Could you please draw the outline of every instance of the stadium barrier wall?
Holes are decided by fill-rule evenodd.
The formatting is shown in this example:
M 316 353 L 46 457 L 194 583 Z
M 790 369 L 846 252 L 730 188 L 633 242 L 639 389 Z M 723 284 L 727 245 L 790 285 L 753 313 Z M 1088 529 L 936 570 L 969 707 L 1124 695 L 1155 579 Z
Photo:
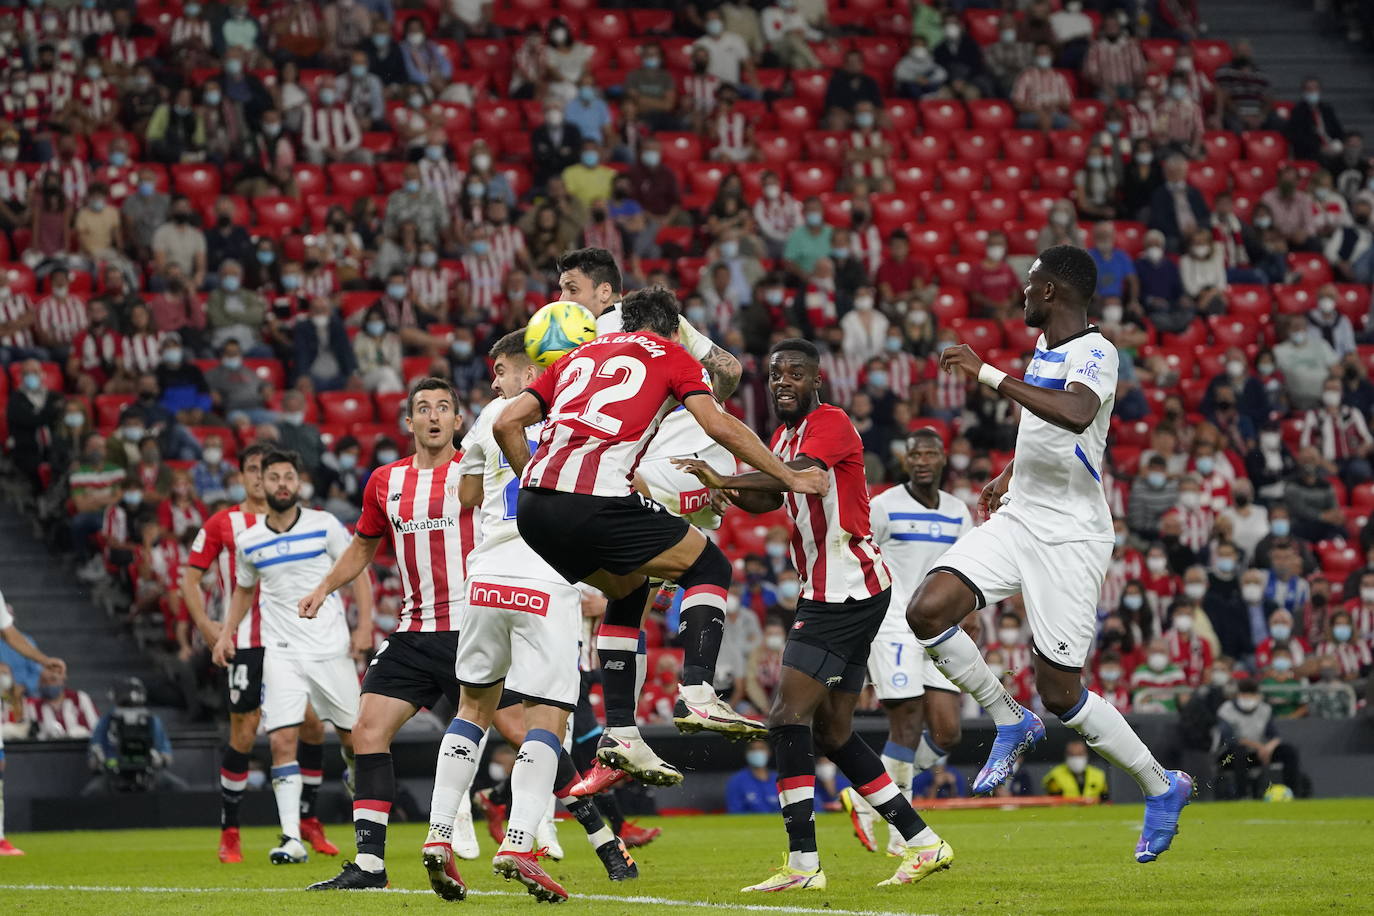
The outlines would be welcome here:
M 6 744 L 6 824 L 8 831 L 98 829 L 215 825 L 219 816 L 218 767 L 222 736 L 211 732 L 176 740 L 173 772 L 188 782 L 191 791 L 79 797 L 91 777 L 85 741 L 12 741 Z M 1368 768 L 1374 763 L 1374 717 L 1367 715 L 1345 720 L 1287 720 L 1277 723 L 1281 736 L 1298 748 L 1317 797 L 1374 796 Z M 688 777 L 680 787 L 654 790 L 653 799 L 662 810 L 721 810 L 727 778 L 744 765 L 744 747 L 712 736 L 682 736 L 670 727 L 648 727 L 643 733 L 665 758 L 681 766 Z M 398 778 L 423 817 L 428 803 L 440 731 L 421 728 L 405 730 L 392 745 Z M 1169 716 L 1132 716 L 1132 724 L 1168 765 L 1185 767 L 1206 785 L 1213 775 L 1207 754 L 1178 752 L 1176 718 Z M 971 780 L 995 735 L 990 719 L 965 720 L 963 741 L 950 763 Z M 1035 793 L 1045 772 L 1062 759 L 1064 746 L 1077 735 L 1050 719 L 1048 739 L 1036 748 L 1025 764 Z M 326 783 L 320 798 L 321 815 L 329 822 L 348 822 L 349 809 L 338 780 L 342 767 L 332 736 L 326 758 Z M 246 795 L 242 814 L 245 824 L 275 824 L 276 812 L 269 787 Z M 1131 779 L 1107 766 L 1111 796 L 1118 803 L 1139 802 L 1140 794 Z M 856 721 L 856 730 L 877 747 L 886 739 L 883 721 L 869 718 Z M 260 739 L 254 756 L 268 761 L 267 739 Z

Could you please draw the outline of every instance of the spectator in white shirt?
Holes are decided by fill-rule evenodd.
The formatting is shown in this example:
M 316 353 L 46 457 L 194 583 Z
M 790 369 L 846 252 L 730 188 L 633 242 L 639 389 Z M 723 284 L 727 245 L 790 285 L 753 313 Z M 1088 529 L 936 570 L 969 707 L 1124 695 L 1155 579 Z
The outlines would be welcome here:
M 761 14 L 761 25 L 765 41 L 784 67 L 791 69 L 817 69 L 821 64 L 807 42 L 821 41 L 824 36 L 817 30 L 811 27 L 798 9 L 796 0 L 777 0 L 776 5 L 766 8 Z
M 843 352 L 848 356 L 865 361 L 883 355 L 890 321 L 882 312 L 876 309 L 875 293 L 872 287 L 864 286 L 857 289 L 853 301 L 853 308 L 840 319 L 840 326 L 843 331 Z
M 724 83 L 739 86 L 743 73 L 752 72 L 751 56 L 745 40 L 737 34 L 725 30 L 723 17 L 717 9 L 706 14 L 705 25 L 706 34 L 694 43 L 694 47 L 704 48 L 709 54 L 708 72 Z

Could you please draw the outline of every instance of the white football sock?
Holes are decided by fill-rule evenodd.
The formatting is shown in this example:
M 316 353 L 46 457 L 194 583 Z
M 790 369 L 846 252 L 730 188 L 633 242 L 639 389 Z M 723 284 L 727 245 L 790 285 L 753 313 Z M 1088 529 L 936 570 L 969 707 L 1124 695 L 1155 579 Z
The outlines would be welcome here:
M 1116 708 L 1096 694 L 1085 689 L 1079 703 L 1062 718 L 1063 723 L 1082 735 L 1086 743 L 1112 764 L 1130 774 L 1136 780 L 1145 796 L 1155 796 L 1167 791 L 1169 786 L 1165 770 Z
M 997 725 L 1016 725 L 1022 721 L 1024 709 L 1006 690 L 982 657 L 975 643 L 963 630 L 955 626 L 931 640 L 918 640 L 943 674 L 959 688 L 972 696 L 988 713 Z
M 788 864 L 790 868 L 806 872 L 816 872 L 820 866 L 818 852 L 789 851 Z
M 906 798 L 910 799 L 912 782 L 915 772 L 913 761 L 916 756 L 912 749 L 888 740 L 881 753 L 881 762 L 894 783 Z
M 931 739 L 929 732 L 924 732 L 915 750 L 913 765 L 916 773 L 921 773 L 947 758 L 947 752 L 935 745 Z
M 470 790 L 482 752 L 487 732 L 474 723 L 455 717 L 451 722 L 444 736 L 436 762 L 434 786 L 431 799 L 429 827 L 426 843 L 451 843 L 453 835 L 453 824 L 462 801 Z
M 548 801 L 553 790 L 561 747 L 558 737 L 545 729 L 535 728 L 528 731 L 521 746 L 511 773 L 512 806 L 509 813 L 506 837 L 500 848 L 525 852 L 533 848 L 538 829 L 548 808 Z
M 300 839 L 300 806 L 302 787 L 302 779 L 297 761 L 271 767 L 272 786 L 278 810 L 281 830 L 287 838 Z

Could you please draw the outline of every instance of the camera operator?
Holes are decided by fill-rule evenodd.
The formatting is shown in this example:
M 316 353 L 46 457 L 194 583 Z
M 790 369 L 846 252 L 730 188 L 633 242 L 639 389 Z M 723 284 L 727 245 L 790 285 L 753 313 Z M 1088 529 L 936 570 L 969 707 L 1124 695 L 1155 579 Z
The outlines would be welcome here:
M 172 748 L 161 719 L 147 709 L 147 693 L 139 678 L 127 678 L 110 691 L 114 708 L 99 719 L 91 739 L 90 748 L 91 767 L 97 774 L 86 786 L 82 794 L 143 792 L 154 790 L 185 790 L 187 783 L 167 770 L 172 760 Z

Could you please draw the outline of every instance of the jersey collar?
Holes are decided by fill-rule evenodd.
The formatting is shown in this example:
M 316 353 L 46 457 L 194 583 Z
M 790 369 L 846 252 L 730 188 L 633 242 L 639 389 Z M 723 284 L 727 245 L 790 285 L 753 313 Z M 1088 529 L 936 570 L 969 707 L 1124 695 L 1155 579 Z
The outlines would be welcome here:
M 902 484 L 908 495 L 921 506 L 935 510 L 937 511 L 941 502 L 940 493 L 937 487 L 935 504 L 931 506 L 927 506 L 917 494 L 908 480 Z
M 1088 327 L 1074 334 L 1055 343 L 1047 345 L 1046 350 L 1054 350 L 1074 340 L 1091 333 L 1099 332 L 1099 327 L 1095 325 L 1089 325 Z
M 304 512 L 302 507 L 298 503 L 295 507 L 297 511 L 296 517 L 286 529 L 279 531 L 271 527 L 270 523 L 265 517 L 263 523 L 269 530 L 276 534 L 284 534 L 292 530 L 299 522 L 303 516 Z

